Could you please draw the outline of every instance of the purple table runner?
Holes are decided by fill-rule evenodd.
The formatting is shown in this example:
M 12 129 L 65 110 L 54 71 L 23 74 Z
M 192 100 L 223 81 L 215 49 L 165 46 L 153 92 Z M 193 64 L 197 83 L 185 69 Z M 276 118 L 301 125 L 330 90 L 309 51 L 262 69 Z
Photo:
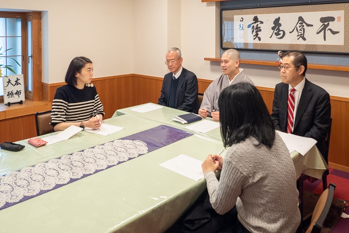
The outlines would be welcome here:
M 40 195 L 96 173 L 117 165 L 145 154 L 190 136 L 193 134 L 178 129 L 163 125 L 162 125 L 119 139 L 115 140 L 83 150 L 41 163 L 12 172 L 0 177 L 0 210 L 1 210 Z

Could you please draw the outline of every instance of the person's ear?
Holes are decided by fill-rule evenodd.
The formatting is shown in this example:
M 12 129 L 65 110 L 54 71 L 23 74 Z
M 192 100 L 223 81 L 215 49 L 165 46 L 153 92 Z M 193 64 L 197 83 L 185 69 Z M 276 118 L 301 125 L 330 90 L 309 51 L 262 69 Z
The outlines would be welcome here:
M 301 65 L 298 70 L 299 71 L 297 71 L 299 75 L 302 75 L 305 69 L 306 68 L 302 65 Z

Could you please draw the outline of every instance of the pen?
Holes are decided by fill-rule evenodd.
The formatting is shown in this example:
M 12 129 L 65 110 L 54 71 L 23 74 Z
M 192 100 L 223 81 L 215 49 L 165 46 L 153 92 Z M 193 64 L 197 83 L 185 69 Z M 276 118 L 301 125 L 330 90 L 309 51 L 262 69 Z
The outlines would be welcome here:
M 97 113 L 96 116 L 100 124 L 101 124 L 101 121 L 99 119 L 99 115 Z
M 221 155 L 222 153 L 225 149 L 222 149 L 219 153 L 218 155 Z M 213 161 L 214 162 L 217 160 L 214 158 Z
M 202 108 L 202 110 L 204 110 L 209 114 L 211 114 L 211 112 Z

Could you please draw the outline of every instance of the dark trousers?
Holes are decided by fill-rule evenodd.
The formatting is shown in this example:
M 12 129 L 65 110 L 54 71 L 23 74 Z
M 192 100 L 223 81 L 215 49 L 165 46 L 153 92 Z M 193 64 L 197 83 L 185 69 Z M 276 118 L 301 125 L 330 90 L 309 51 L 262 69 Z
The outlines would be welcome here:
M 231 224 L 220 231 L 218 232 L 221 233 L 250 233 L 241 223 L 238 218 L 237 215 L 237 213 L 235 205 L 233 209 L 232 208 L 233 216 L 232 224 Z

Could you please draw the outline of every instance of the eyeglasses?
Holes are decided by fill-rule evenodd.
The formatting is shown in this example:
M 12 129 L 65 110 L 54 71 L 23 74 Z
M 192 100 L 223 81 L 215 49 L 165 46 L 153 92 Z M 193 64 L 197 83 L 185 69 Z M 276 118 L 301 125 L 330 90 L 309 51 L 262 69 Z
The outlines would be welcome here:
M 292 68 L 293 67 L 291 67 L 287 65 L 283 66 L 285 65 L 279 65 L 278 67 L 280 70 L 285 69 L 285 71 L 286 71 Z
M 166 65 L 170 64 L 174 64 L 175 62 L 179 60 L 179 59 L 175 60 L 166 60 L 165 63 Z

